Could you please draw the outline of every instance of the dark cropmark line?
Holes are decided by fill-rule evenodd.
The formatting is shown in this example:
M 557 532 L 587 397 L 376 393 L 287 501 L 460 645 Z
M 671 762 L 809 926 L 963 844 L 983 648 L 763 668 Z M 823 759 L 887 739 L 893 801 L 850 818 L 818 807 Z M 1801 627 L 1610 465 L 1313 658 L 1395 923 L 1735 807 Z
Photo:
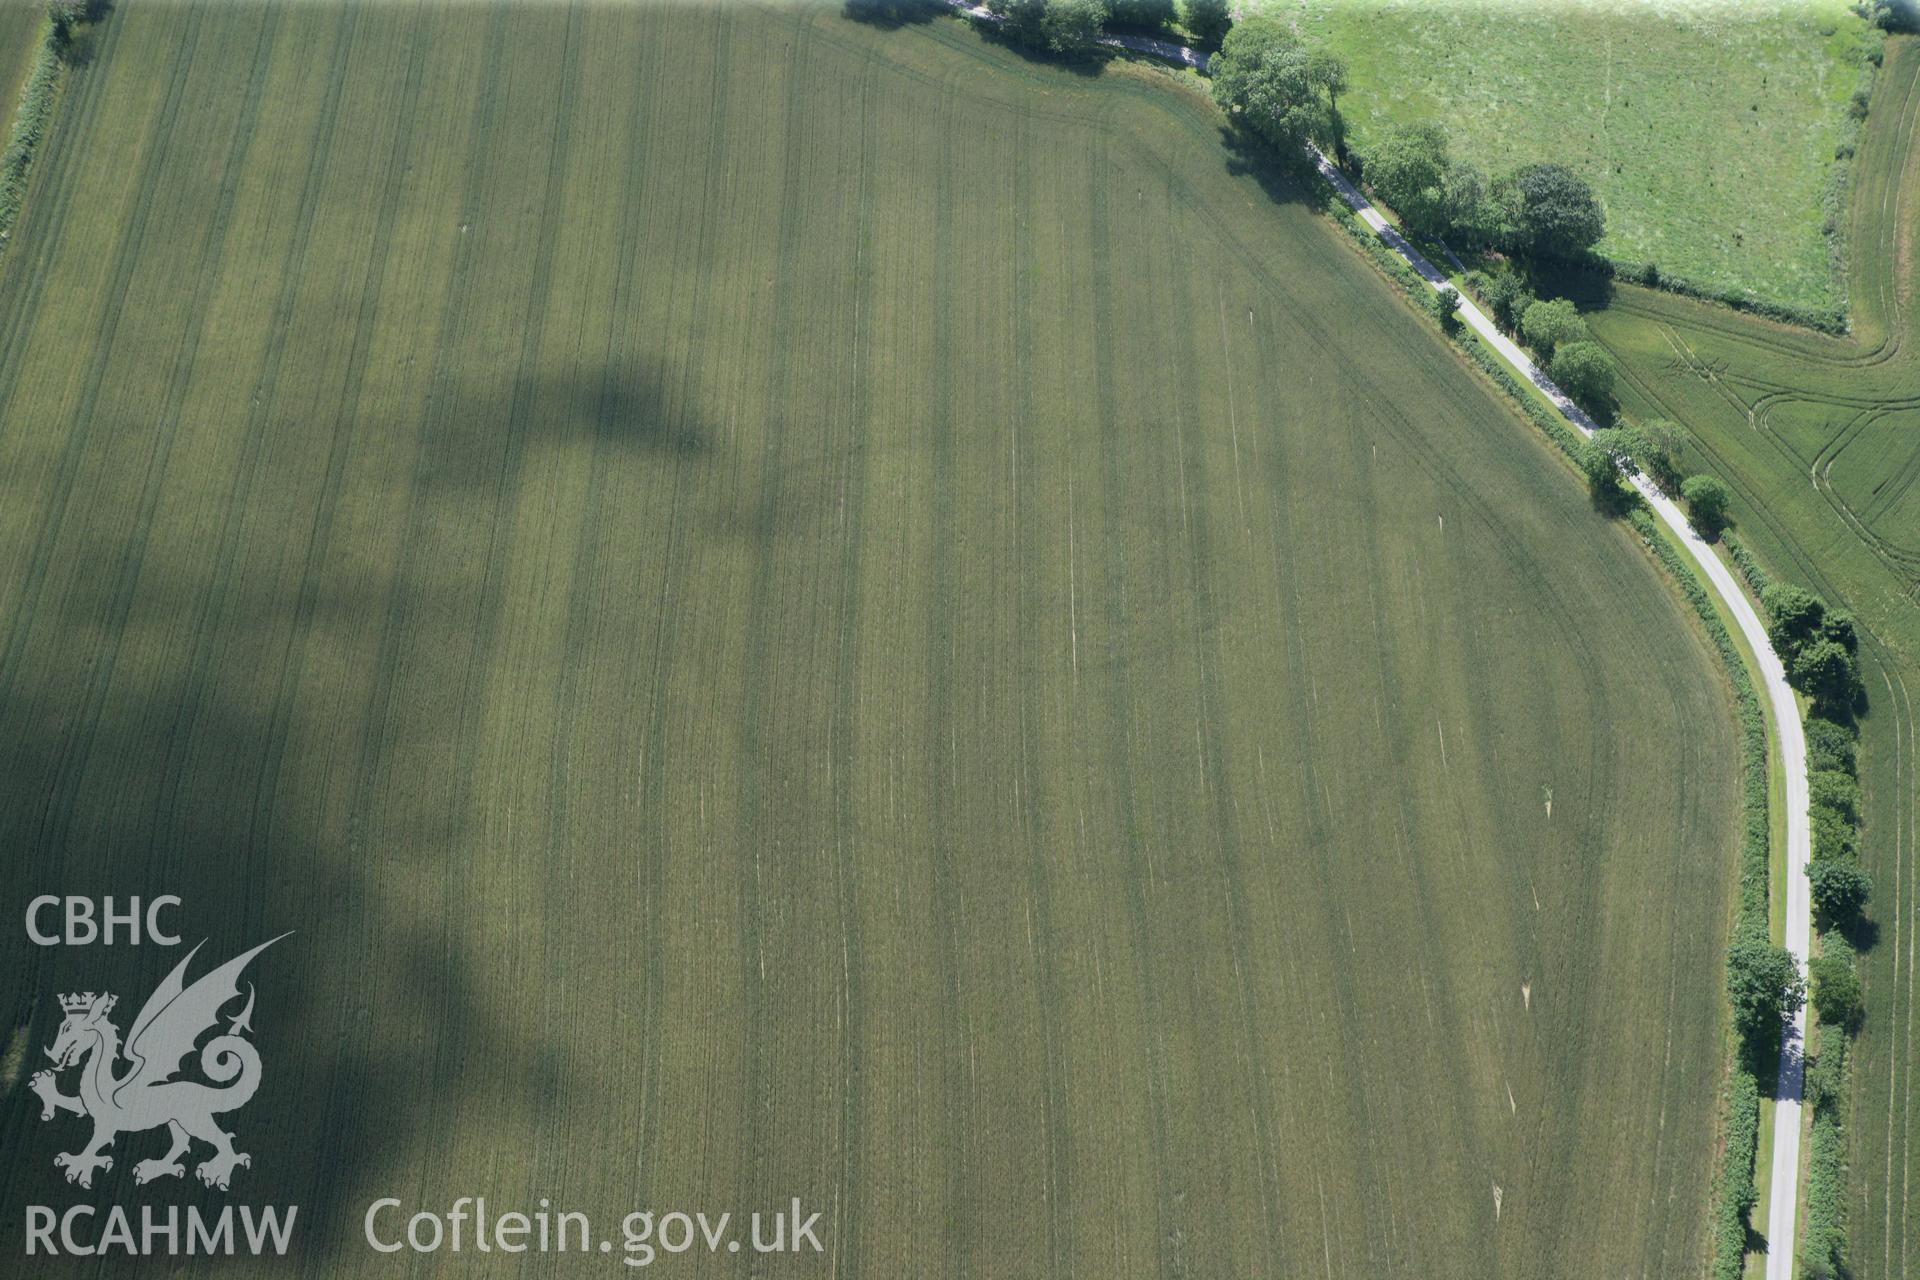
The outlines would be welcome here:
M 862 359 L 871 346 L 876 289 L 873 262 L 873 177 L 876 143 L 871 102 L 874 64 L 870 58 L 863 66 L 858 112 L 861 124 L 859 176 L 854 206 L 857 212 L 855 284 L 856 296 L 852 338 L 850 433 L 847 470 L 842 482 L 843 527 L 834 680 L 834 701 L 829 740 L 835 820 L 833 868 L 841 934 L 843 1008 L 840 1029 L 839 1220 L 834 1233 L 835 1266 L 860 1274 L 860 1197 L 855 1193 L 862 1184 L 866 1072 L 859 1067 L 866 1021 L 861 978 L 865 962 L 856 863 L 848 848 L 849 834 L 858 828 L 853 783 L 856 757 L 858 650 L 854 635 L 860 616 L 868 463 L 867 436 L 872 427 L 869 387 Z
M 1168 1157 L 1167 1072 L 1159 1029 L 1169 1024 L 1152 968 L 1153 930 L 1145 892 L 1151 877 L 1137 804 L 1131 757 L 1136 737 L 1133 715 L 1134 696 L 1127 657 L 1121 652 L 1127 628 L 1128 571 L 1123 528 L 1108 528 L 1102 539 L 1107 659 L 1110 671 L 1105 747 L 1115 804 L 1130 939 L 1142 1016 L 1139 1038 L 1148 1084 L 1149 1137 L 1156 1199 L 1154 1237 L 1159 1243 L 1159 1274 L 1174 1272 L 1171 1237 L 1176 1223 Z M 1093 320 L 1091 326 L 1096 418 L 1101 431 L 1100 476 L 1103 522 L 1113 527 L 1127 507 L 1125 485 L 1117 464 L 1124 445 L 1112 380 L 1098 373 L 1111 367 L 1113 320 L 1110 211 L 1107 200 L 1108 137 L 1101 129 L 1090 161 L 1086 234 L 1092 249 Z
M 1020 744 L 1018 763 L 1022 803 L 1019 816 L 1028 863 L 1028 887 L 1034 912 L 1033 949 L 1041 984 L 1042 1026 L 1046 1059 L 1047 1193 L 1049 1272 L 1055 1277 L 1066 1277 L 1074 1252 L 1072 1131 L 1062 1022 L 1064 1005 L 1055 954 L 1051 877 L 1046 847 L 1038 834 L 1050 805 L 1044 788 L 1045 773 L 1034 767 L 1029 719 L 1045 688 L 1030 686 L 1032 663 L 1018 665 L 1021 689 L 1018 705 Z M 1032 194 L 1031 128 L 1023 117 L 1015 122 L 1015 142 L 1010 152 L 1014 188 L 1013 247 L 1008 256 L 1013 333 L 1010 362 L 1012 391 L 1017 404 L 1009 426 L 1013 433 L 1015 549 L 1020 581 L 1018 628 L 1022 638 L 1042 634 L 1041 592 L 1021 555 L 1021 533 L 1036 526 L 1041 510 L 1033 477 L 1039 453 L 1021 425 L 1035 420 L 1032 357 L 1035 331 L 1032 273 L 1038 265 L 1029 229 Z
M 472 236 L 463 236 L 459 242 L 434 345 L 436 356 L 410 489 L 408 526 L 382 620 L 378 653 L 362 721 L 365 734 L 356 768 L 350 821 L 366 823 L 384 776 L 379 766 L 392 735 L 386 731 L 393 714 L 394 687 L 404 644 L 413 576 L 422 543 L 438 437 L 449 430 L 451 363 L 458 323 L 466 314 L 477 249 Z M 505 44 L 506 6 L 497 4 L 489 12 L 486 48 L 463 172 L 468 176 L 460 205 L 464 217 L 486 192 L 495 149 L 488 145 L 502 90 L 501 62 Z M 463 1045 L 462 1027 L 456 1020 L 433 1042 L 434 1077 L 456 1079 Z M 455 1104 L 445 1090 L 433 1090 L 415 1123 L 430 1131 L 446 1126 L 445 1110 Z
M 325 163 L 345 83 L 355 11 L 350 9 L 335 37 L 328 80 L 309 164 L 303 177 L 295 224 L 280 273 L 281 284 L 264 347 L 267 357 L 240 435 L 242 443 L 222 510 L 224 514 L 208 586 L 196 602 L 193 650 L 187 679 L 170 736 L 168 759 L 156 819 L 165 821 L 177 800 L 213 686 L 212 670 L 219 647 L 219 629 L 208 624 L 223 613 L 229 598 L 228 585 L 241 553 L 247 510 L 268 433 L 266 427 L 277 401 L 279 372 L 323 184 Z M 249 837 L 259 820 L 257 796 L 255 812 L 249 816 Z M 260 52 L 270 59 L 270 44 L 264 42 Z
M 591 432 L 588 481 L 571 561 L 561 651 L 571 657 L 587 632 L 594 594 L 591 585 L 604 503 L 605 456 L 610 446 L 605 430 Z M 566 780 L 581 694 L 582 672 L 570 659 L 560 671 L 547 766 L 548 799 L 546 841 L 548 850 L 565 849 L 570 815 Z M 628 210 L 608 297 L 608 335 L 597 402 L 597 421 L 603 421 L 614 386 L 613 354 L 623 318 L 628 315 L 633 269 L 636 178 L 644 167 L 645 129 L 635 129 L 636 140 L 622 172 L 622 209 Z M 562 207 L 567 158 L 572 152 L 569 121 L 576 99 L 573 82 L 579 77 L 581 4 L 569 6 L 565 73 L 557 127 L 561 140 L 555 147 L 568 155 L 550 158 L 544 199 L 549 210 Z M 539 1130 L 535 1163 L 540 1174 L 558 1176 L 553 1152 L 565 1150 L 571 1139 L 568 1075 L 564 1058 L 556 1075 L 551 1122 Z M 565 918 L 566 908 L 556 892 L 555 876 L 543 878 L 543 947 L 550 963 L 556 965 L 554 921 Z M 536 314 L 544 312 L 557 236 L 543 238 L 529 297 Z M 524 336 L 513 416 L 531 410 L 520 398 L 539 365 L 538 341 L 530 351 Z M 543 1028 L 551 1042 L 565 1042 L 555 1030 L 574 1016 L 570 1001 L 558 995 L 547 1003 Z M 658 954 L 660 925 L 657 891 L 646 894 L 649 920 L 645 931 L 650 954 Z M 657 1085 L 650 1052 L 639 1090 L 642 1115 L 651 1117 Z M 659 981 L 651 962 L 646 977 L 646 1027 L 653 1027 Z M 656 45 L 648 42 L 645 61 L 635 70 L 640 83 L 651 83 Z M 636 1179 L 643 1187 L 650 1145 L 641 1142 Z
M 514 527 L 515 480 L 521 472 L 536 396 L 535 374 L 540 365 L 558 235 L 548 232 L 538 236 L 523 316 L 520 351 L 506 421 L 503 457 L 492 468 L 494 481 L 487 521 L 487 546 L 481 585 L 474 602 L 470 635 L 474 637 L 462 678 L 457 742 L 472 744 L 478 739 L 484 678 L 491 669 L 501 623 L 501 597 Z M 576 3 L 568 6 L 556 92 L 555 122 L 543 187 L 540 226 L 551 228 L 560 222 L 579 78 L 581 6 Z M 478 770 L 459 770 L 452 807 L 453 813 L 467 813 Z
M 653 639 L 653 663 L 649 676 L 650 712 L 641 785 L 640 822 L 649 833 L 650 855 L 642 860 L 646 961 L 642 1025 L 653 1032 L 662 1026 L 665 1000 L 666 852 L 670 845 L 661 815 L 665 807 L 662 762 L 668 759 L 668 677 L 673 666 L 666 654 L 676 632 L 667 625 L 674 584 L 684 572 L 680 496 L 683 458 L 676 456 L 668 537 Z M 625 211 L 610 297 L 610 316 L 599 405 L 603 416 L 614 393 L 614 357 L 622 324 L 631 324 L 638 253 L 645 230 L 653 225 L 650 202 L 656 193 L 645 185 L 651 136 L 642 105 L 635 113 L 622 184 Z M 591 568 L 596 552 L 595 528 L 602 497 L 596 478 L 603 472 L 607 432 L 595 432 L 587 504 L 575 548 L 563 651 L 571 653 L 585 629 Z M 660 1109 L 662 1036 L 648 1035 L 639 1091 L 641 1165 L 636 1175 L 636 1190 L 645 1189 L 656 1149 Z M 565 742 L 570 735 L 580 691 L 569 673 L 561 688 L 561 708 L 550 765 L 549 788 L 555 815 L 549 825 L 549 844 L 556 847 L 563 834 L 559 815 L 564 814 Z M 655 82 L 659 62 L 668 56 L 663 39 L 645 41 L 638 74 L 646 84 Z
M 83 777 L 99 731 L 100 715 L 127 628 L 126 623 L 145 561 L 155 508 L 178 432 L 184 403 L 196 370 L 200 344 L 208 326 L 208 309 L 217 282 L 241 173 L 252 146 L 270 60 L 271 41 L 278 10 L 267 10 L 251 61 L 246 91 L 222 171 L 215 203 L 198 255 L 194 289 L 182 323 L 162 412 L 154 428 L 155 444 L 138 504 L 135 526 L 115 577 L 108 632 L 113 638 L 105 661 L 97 661 L 85 708 L 77 723 L 83 726 L 80 757 L 72 772 L 76 783 Z M 148 847 L 148 876 L 142 883 L 162 883 L 160 858 L 170 846 L 157 840 Z
M 776 271 L 773 306 L 775 318 L 762 426 L 761 466 L 753 533 L 754 565 L 750 581 L 745 624 L 745 668 L 736 733 L 740 766 L 737 793 L 742 833 L 739 911 L 741 982 L 745 997 L 744 1086 L 742 1152 L 746 1168 L 757 1168 L 765 1128 L 770 1030 L 765 958 L 766 858 L 783 844 L 766 835 L 768 657 L 775 614 L 770 598 L 777 580 L 783 451 L 790 428 L 794 310 L 799 304 L 789 270 Z M 805 130 L 798 94 L 806 64 L 805 43 L 799 43 L 788 76 L 779 222 L 779 263 L 799 262 L 798 243 L 804 208 L 798 198 L 797 156 Z M 714 174 L 725 172 L 727 109 L 731 100 L 725 90 L 734 10 L 722 9 L 719 18 L 721 29 L 714 37 L 708 93 L 714 107 L 707 162 L 703 166 L 702 207 L 710 207 Z M 711 251 L 712 218 L 702 222 L 700 261 Z
M 326 562 L 346 464 L 354 437 L 391 245 L 391 235 L 402 191 L 413 130 L 398 128 L 386 164 L 367 267 L 362 280 L 346 379 L 332 428 L 326 476 L 307 541 L 308 550 L 296 593 L 294 616 L 267 738 L 268 749 L 257 793 L 268 803 L 276 792 L 291 720 L 305 668 L 305 656 L 320 595 L 319 581 Z M 414 117 L 424 75 L 426 39 L 416 30 L 397 115 L 403 121 Z M 349 1100 L 344 1090 L 329 1090 L 322 1132 L 338 1133 L 346 1129 Z M 335 1042 L 348 1044 L 362 1012 L 349 1000 L 340 1003 Z M 350 847 L 349 857 L 360 852 Z
M 1250 1071 L 1256 1143 L 1253 1157 L 1258 1173 L 1269 1273 L 1279 1275 L 1284 1269 L 1284 1229 L 1276 1220 L 1281 1204 L 1279 1171 L 1274 1162 L 1277 1138 L 1269 1084 L 1256 1030 L 1271 1023 L 1254 987 L 1248 878 L 1242 855 L 1229 740 L 1222 726 L 1230 700 L 1225 691 L 1220 636 L 1220 612 L 1213 593 L 1217 574 L 1208 513 L 1212 511 L 1204 432 L 1188 419 L 1188 398 L 1183 391 L 1168 396 L 1180 473 L 1198 517 L 1188 522 L 1187 587 L 1194 601 L 1191 618 L 1198 724 L 1202 735 L 1201 766 L 1214 809 L 1215 851 L 1227 880 L 1227 907 L 1240 1019 L 1239 1054 L 1243 1070 Z M 1171 266 L 1173 316 L 1199 316 L 1193 295 L 1195 272 L 1187 268 L 1192 246 L 1177 238 L 1164 252 L 1177 255 Z M 1193 324 L 1174 323 L 1175 369 L 1191 370 L 1199 367 Z M 1167 225 L 1176 225 L 1177 197 L 1170 190 Z M 1154 378 L 1155 387 L 1166 388 L 1166 380 Z
M 950 797 L 945 782 L 954 769 L 953 627 L 951 608 L 956 599 L 952 546 L 954 523 L 953 377 L 949 360 L 936 357 L 927 412 L 930 446 L 931 491 L 928 500 L 930 589 L 925 620 L 927 703 L 927 766 L 931 859 L 931 893 L 935 924 L 935 950 L 941 998 L 941 1088 L 944 1101 L 947 1192 L 944 1253 L 957 1277 L 974 1274 L 974 1207 L 970 1189 L 971 1112 L 964 1084 L 968 1047 L 963 1038 L 967 1022 L 961 1002 L 961 949 L 957 924 L 960 910 Z M 950 246 L 954 232 L 951 149 L 941 149 L 935 179 L 933 244 Z M 935 306 L 931 349 L 938 356 L 951 351 L 954 339 L 951 307 Z M 953 284 L 952 252 L 936 253 L 934 298 L 951 297 Z M 949 82 L 935 82 L 943 131 L 952 122 L 954 89 Z
M 293 616 L 266 739 L 268 745 L 255 793 L 257 805 L 255 824 L 263 827 L 275 794 L 287 744 L 288 729 L 305 671 L 305 660 L 343 485 L 344 468 L 352 450 L 391 247 L 391 233 L 397 214 L 413 133 L 408 129 L 397 129 L 383 172 L 366 267 L 361 279 L 346 374 L 331 426 L 326 471 L 306 541 L 307 550 L 296 589 Z M 396 115 L 402 121 L 413 118 L 424 77 L 426 42 L 415 31 Z M 306 236 L 298 236 L 299 254 L 290 253 L 288 269 L 283 273 L 284 303 L 290 321 L 292 302 L 304 273 L 294 262 L 304 261 Z M 260 416 L 250 436 L 259 430 L 271 408 L 271 396 L 263 396 Z M 302 203 L 303 213 L 318 204 L 318 187 Z M 213 598 L 225 594 L 216 588 Z

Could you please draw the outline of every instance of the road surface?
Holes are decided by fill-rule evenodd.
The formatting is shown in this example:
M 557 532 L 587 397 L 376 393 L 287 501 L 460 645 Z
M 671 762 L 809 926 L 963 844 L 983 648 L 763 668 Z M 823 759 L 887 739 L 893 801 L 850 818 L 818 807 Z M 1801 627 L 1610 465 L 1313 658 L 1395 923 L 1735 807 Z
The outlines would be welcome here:
M 1738 626 L 1755 656 L 1770 711 L 1779 757 L 1784 763 L 1787 818 L 1785 946 L 1792 952 L 1804 978 L 1811 929 L 1810 885 L 1806 870 L 1811 855 L 1808 783 L 1804 733 L 1797 703 L 1760 617 L 1725 564 L 1693 529 L 1677 505 L 1640 475 L 1628 478 L 1656 515 L 1672 530 Z M 1802 1008 L 1784 1028 L 1775 1096 L 1773 1160 L 1769 1181 L 1767 1280 L 1792 1280 L 1802 1128 L 1805 1014 Z M 1460 318 L 1546 395 L 1574 428 L 1589 437 L 1597 427 L 1471 300 L 1461 297 Z M 1368 203 L 1321 151 L 1309 147 L 1317 168 L 1359 217 L 1436 290 L 1447 279 Z

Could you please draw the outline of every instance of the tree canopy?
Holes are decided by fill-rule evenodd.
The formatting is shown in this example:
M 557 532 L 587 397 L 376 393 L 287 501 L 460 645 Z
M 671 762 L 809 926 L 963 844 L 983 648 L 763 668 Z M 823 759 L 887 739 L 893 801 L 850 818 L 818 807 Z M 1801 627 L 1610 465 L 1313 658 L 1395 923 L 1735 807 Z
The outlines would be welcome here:
M 1571 300 L 1552 299 L 1532 302 L 1519 317 L 1520 330 L 1526 342 L 1544 355 L 1551 357 L 1559 346 L 1589 339 L 1589 330 Z
M 1852 774 L 1856 767 L 1857 746 L 1854 735 L 1841 724 L 1819 717 L 1809 717 L 1806 724 L 1806 733 L 1810 770 L 1836 770 Z
M 1863 1011 L 1862 988 L 1850 956 L 1842 949 L 1834 948 L 1809 961 L 1812 1002 L 1821 1023 L 1853 1029 L 1858 1025 Z
M 1574 400 L 1592 411 L 1610 402 L 1614 385 L 1615 369 L 1611 358 L 1599 344 L 1591 341 L 1573 341 L 1557 347 L 1551 363 L 1550 373 L 1553 380 Z
M 1772 945 L 1763 938 L 1743 937 L 1733 943 L 1728 952 L 1727 987 L 1738 1032 L 1746 1045 L 1756 1053 L 1770 1050 L 1784 1020 L 1797 1010 L 1804 1001 L 1805 985 L 1790 951 Z
M 1713 475 L 1702 474 L 1688 477 L 1681 486 L 1682 495 L 1687 504 L 1690 519 L 1701 535 L 1709 541 L 1715 540 L 1728 523 L 1731 494 L 1725 483 Z
M 1438 123 L 1430 122 L 1392 127 L 1364 156 L 1364 175 L 1377 194 L 1398 213 L 1407 227 L 1420 235 L 1451 235 L 1468 243 L 1479 244 L 1487 238 L 1485 179 L 1473 165 L 1451 157 L 1446 133 Z
M 1813 904 L 1825 920 L 1843 926 L 1851 922 L 1859 913 L 1871 894 L 1871 881 L 1868 875 L 1849 859 L 1817 859 L 1808 866 Z
M 1022 43 L 1045 48 L 1062 55 L 1084 53 L 1093 47 L 1109 14 L 1107 0 L 986 0 L 989 10 L 1004 17 L 1004 29 L 1009 36 Z
M 1210 63 L 1213 96 L 1219 105 L 1254 134 L 1284 152 L 1294 152 L 1307 140 L 1331 145 L 1337 134 L 1334 98 L 1345 85 L 1345 67 L 1333 56 L 1308 53 L 1290 29 L 1272 18 L 1255 17 L 1232 26 Z
M 1511 223 L 1510 239 L 1515 250 L 1535 257 L 1561 259 L 1580 257 L 1604 236 L 1604 212 L 1588 184 L 1564 166 L 1538 162 L 1521 168 L 1503 183 L 1500 195 Z
M 1853 656 L 1837 641 L 1821 637 L 1800 649 L 1789 664 L 1788 672 L 1792 683 L 1812 698 L 1818 707 L 1841 711 L 1851 708 L 1859 693 L 1859 679 Z
M 1185 7 L 1185 24 L 1202 43 L 1217 45 L 1223 38 L 1233 23 L 1226 0 L 1187 0 Z
M 1789 656 L 1819 632 L 1825 616 L 1825 604 L 1819 597 L 1804 589 L 1787 583 L 1774 583 L 1767 586 L 1762 593 L 1762 604 L 1769 616 L 1769 636 L 1777 650 L 1784 656 Z
M 1364 153 L 1364 175 L 1377 194 L 1398 213 L 1409 228 L 1420 234 L 1442 234 L 1448 227 L 1448 208 L 1444 184 L 1448 157 L 1446 134 L 1439 124 L 1432 121 L 1390 128 L 1379 142 Z

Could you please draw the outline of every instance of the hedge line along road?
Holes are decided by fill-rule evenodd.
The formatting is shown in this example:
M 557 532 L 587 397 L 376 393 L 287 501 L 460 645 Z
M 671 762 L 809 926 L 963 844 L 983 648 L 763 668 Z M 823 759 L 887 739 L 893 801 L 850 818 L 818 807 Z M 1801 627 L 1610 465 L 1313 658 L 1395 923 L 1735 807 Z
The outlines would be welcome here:
M 1679 541 L 1738 626 L 1755 657 L 1770 709 L 1777 752 L 1784 764 L 1787 814 L 1787 876 L 1784 942 L 1804 977 L 1811 932 L 1809 864 L 1811 851 L 1805 739 L 1797 703 L 1759 615 L 1725 564 L 1695 531 L 1676 503 L 1639 474 L 1628 474 L 1629 482 Z M 1767 1280 L 1792 1280 L 1802 1128 L 1805 1016 L 1803 1008 L 1784 1026 L 1777 1082 L 1769 1198 Z M 1536 386 L 1583 437 L 1592 437 L 1597 424 L 1471 301 L 1461 296 L 1460 316 L 1469 327 Z M 1320 174 L 1361 219 L 1436 291 L 1449 281 L 1375 209 L 1316 146 L 1306 148 Z M 1163 39 L 1111 34 L 1100 39 L 1100 44 L 1159 57 L 1204 71 L 1208 58 L 1197 50 Z M 945 0 L 951 7 L 977 20 L 998 22 L 999 16 L 962 0 Z
M 1679 540 L 1747 639 L 1766 691 L 1778 753 L 1785 766 L 1787 818 L 1787 874 L 1784 942 L 1804 977 L 1810 938 L 1810 828 L 1808 783 L 1804 733 L 1797 703 L 1760 617 L 1728 568 L 1693 528 L 1676 503 L 1639 474 L 1627 476 L 1634 488 Z M 1773 1151 L 1769 1196 L 1767 1280 L 1792 1280 L 1802 1125 L 1805 1013 L 1801 1008 L 1784 1027 L 1775 1096 Z M 1471 301 L 1461 297 L 1460 317 L 1485 341 L 1535 385 L 1583 437 L 1591 437 L 1597 425 Z M 1448 281 L 1363 197 L 1321 151 L 1308 146 L 1317 169 L 1361 219 L 1435 290 Z

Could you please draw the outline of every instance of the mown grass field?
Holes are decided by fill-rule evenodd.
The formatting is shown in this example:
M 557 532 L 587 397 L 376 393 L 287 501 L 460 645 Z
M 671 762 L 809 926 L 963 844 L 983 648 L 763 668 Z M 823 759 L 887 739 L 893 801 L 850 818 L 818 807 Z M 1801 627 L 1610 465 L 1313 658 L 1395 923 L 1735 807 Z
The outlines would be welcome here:
M 1338 4 L 1259 0 L 1266 10 L 1289 16 L 1311 41 L 1347 59 L 1353 88 L 1341 101 L 1354 141 L 1362 147 L 1390 123 L 1437 120 L 1447 126 L 1460 154 L 1495 174 L 1542 159 L 1568 165 L 1592 183 L 1607 208 L 1608 232 L 1598 249 L 1618 261 L 1654 262 L 1666 274 L 1820 311 L 1837 305 L 1822 205 L 1869 30 L 1843 0 L 1741 4 L 1702 0 L 1503 0 L 1475 5 L 1458 0 L 1345 0 Z
M 1864 724 L 1863 776 L 1869 799 L 1863 851 L 1877 888 L 1868 912 L 1880 926 L 1877 943 L 1862 959 L 1869 1006 L 1854 1063 L 1851 1230 L 1857 1275 L 1911 1275 L 1920 1265 L 1920 1141 L 1912 1076 L 1920 1054 L 1913 1014 L 1916 940 L 1920 940 L 1920 873 L 1916 867 L 1915 694 L 1920 692 L 1920 521 L 1912 487 L 1920 459 L 1920 350 L 1913 299 L 1913 224 L 1920 197 L 1920 48 L 1906 40 L 1892 42 L 1863 137 L 1851 234 L 1857 249 L 1854 285 L 1856 337 L 1845 341 L 1821 338 L 1645 290 L 1620 287 L 1588 321 L 1624 366 L 1622 404 L 1634 417 L 1664 415 L 1684 422 L 1695 436 L 1695 462 L 1719 473 L 1737 492 L 1740 533 L 1778 575 L 1811 586 L 1856 612 L 1868 632 L 1863 672 L 1872 706 Z
M 1565 469 L 1321 216 L 1234 171 L 1211 107 L 1151 72 L 1075 75 L 1025 61 L 950 20 L 885 32 L 814 9 L 125 4 L 71 86 L 0 284 L 0 873 L 13 909 L 33 891 L 182 895 L 185 930 L 224 954 L 293 928 L 255 968 L 267 1085 L 234 1125 L 254 1157 L 233 1198 L 302 1205 L 303 1250 L 330 1276 L 523 1272 L 517 1257 L 384 1258 L 359 1243 L 369 1200 L 581 1208 L 609 1227 L 625 1210 L 820 1208 L 831 1258 L 784 1259 L 770 1274 L 864 1276 L 1682 1275 L 1700 1264 L 1724 1033 L 1721 956 L 1733 887 L 1735 741 L 1728 694 L 1670 587 Z M 9 1025 L 51 1041 L 60 990 L 113 988 L 131 1005 L 174 960 L 156 948 L 46 949 L 0 944 Z M 11 1081 L 0 1105 L 0 1248 L 16 1248 L 20 1204 L 70 1202 L 50 1158 L 74 1139 Z M 693 1255 L 679 1272 L 739 1276 L 752 1258 Z M 127 1150 L 99 1195 L 132 1199 Z

